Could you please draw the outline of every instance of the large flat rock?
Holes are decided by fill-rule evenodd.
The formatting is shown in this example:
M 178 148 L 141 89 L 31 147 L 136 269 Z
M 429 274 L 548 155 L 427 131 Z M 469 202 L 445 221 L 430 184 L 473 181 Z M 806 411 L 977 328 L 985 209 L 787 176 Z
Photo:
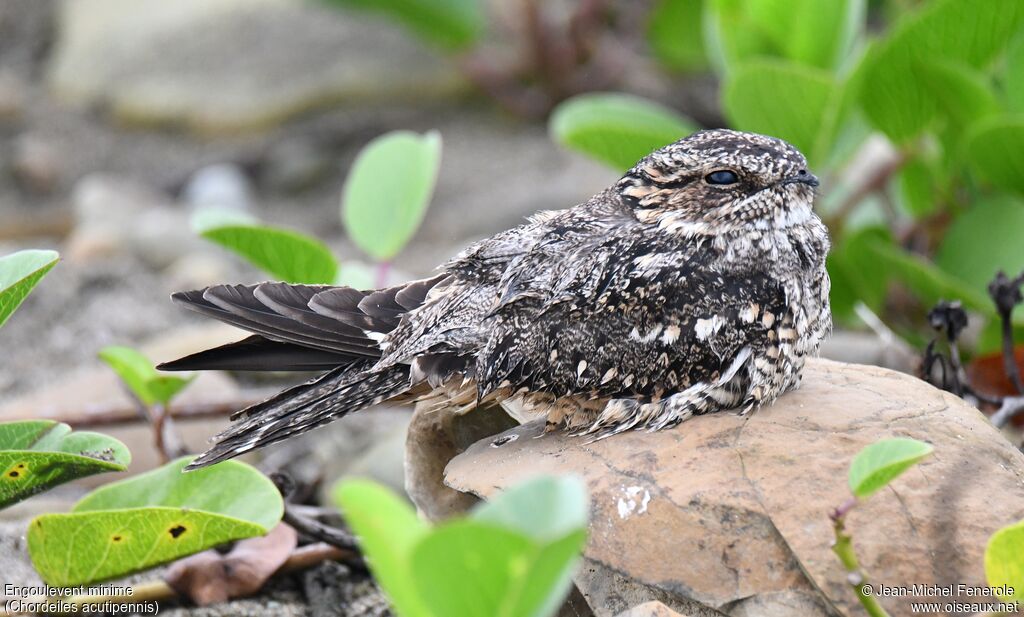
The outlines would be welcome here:
M 360 101 L 415 100 L 443 97 L 465 90 L 463 83 L 448 64 L 395 25 L 357 13 L 335 10 L 324 3 L 284 0 L 73 0 L 61 3 L 57 41 L 47 77 L 52 88 L 61 98 L 86 104 L 105 103 L 120 120 L 139 123 L 176 123 L 204 133 L 231 131 L 272 125 L 307 109 Z
M 892 586 L 920 584 L 984 584 L 983 551 L 989 536 L 998 528 L 1024 518 L 1024 459 L 974 407 L 913 377 L 879 368 L 815 360 L 808 362 L 802 387 L 749 417 L 726 413 L 697 417 L 672 430 L 651 434 L 631 431 L 593 444 L 558 432 L 543 436 L 536 422 L 502 433 L 519 437 L 496 446 L 493 437 L 478 442 L 447 465 L 446 482 L 454 488 L 484 497 L 538 473 L 577 474 L 586 480 L 592 495 L 591 534 L 578 584 L 599 617 L 626 609 L 608 591 L 610 582 L 686 613 L 708 610 L 734 615 L 865 615 L 846 583 L 846 574 L 830 549 L 833 533 L 828 512 L 850 497 L 846 479 L 849 462 L 861 448 L 884 437 L 909 437 L 933 443 L 936 453 L 855 509 L 847 520 L 858 553 L 872 580 Z M 891 615 L 909 615 L 911 598 L 882 598 Z

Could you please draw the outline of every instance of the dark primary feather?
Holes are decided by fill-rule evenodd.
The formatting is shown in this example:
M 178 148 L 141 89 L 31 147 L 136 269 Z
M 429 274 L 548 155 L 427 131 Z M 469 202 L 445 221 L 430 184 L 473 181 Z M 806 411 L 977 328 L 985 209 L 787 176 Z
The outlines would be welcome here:
M 160 364 L 157 368 L 164 371 L 201 370 L 272 371 L 320 371 L 351 363 L 353 358 L 338 353 L 269 340 L 259 335 L 254 335 L 245 339 L 186 356 L 177 360 Z
M 173 296 L 188 307 L 254 333 L 245 341 L 200 353 L 166 365 L 173 369 L 317 367 L 327 373 L 239 413 L 237 420 L 191 467 L 203 466 L 294 435 L 380 401 L 439 388 L 447 393 L 467 384 L 479 397 L 492 396 L 504 403 L 523 395 L 555 405 L 565 400 L 572 423 L 605 435 L 629 428 L 663 429 L 698 413 L 767 403 L 798 382 L 804 355 L 814 353 L 830 324 L 825 256 L 828 249 L 827 231 L 811 210 L 814 181 L 801 154 L 783 141 L 758 135 L 717 130 L 698 133 L 645 157 L 616 184 L 574 209 L 539 214 L 525 224 L 472 245 L 430 278 L 368 293 L 345 287 L 288 285 L 224 285 Z M 723 168 L 735 173 L 737 182 L 710 184 L 706 176 Z

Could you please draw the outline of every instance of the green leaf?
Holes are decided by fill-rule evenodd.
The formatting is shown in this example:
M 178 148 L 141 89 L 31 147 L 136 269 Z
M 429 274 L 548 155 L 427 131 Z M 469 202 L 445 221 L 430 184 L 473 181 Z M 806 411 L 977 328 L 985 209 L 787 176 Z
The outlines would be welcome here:
M 1002 528 L 993 534 L 987 545 L 984 558 L 986 575 L 989 587 L 1002 587 L 1013 592 L 1004 595 L 999 593 L 999 598 L 1005 602 L 1020 601 L 1024 600 L 1024 520 Z
M 248 222 L 248 217 L 222 211 L 200 211 L 192 218 L 192 226 L 199 235 L 235 253 L 279 280 L 292 283 L 313 284 L 329 284 L 337 277 L 338 264 L 328 247 L 318 240 L 295 231 Z
M 764 133 L 782 138 L 790 142 L 805 154 L 812 165 L 821 164 L 831 151 L 841 110 L 842 89 L 828 73 L 791 63 L 769 60 L 757 60 L 739 65 L 729 76 L 724 86 L 723 97 L 724 107 L 732 125 L 741 130 Z
M 848 479 L 851 490 L 856 497 L 861 498 L 868 497 L 887 485 L 895 478 L 934 451 L 931 445 L 917 440 L 906 438 L 892 438 L 882 440 L 867 446 L 860 451 L 851 463 Z
M 545 617 L 555 614 L 568 590 L 569 576 L 578 562 L 586 536 L 584 531 L 580 530 L 548 543 L 536 542 L 522 532 L 479 520 L 458 520 L 442 526 L 421 540 L 413 550 L 412 559 L 415 586 L 420 595 L 436 615 L 458 615 L 462 617 Z
M 430 528 L 418 518 L 410 506 L 387 489 L 373 482 L 362 480 L 348 480 L 339 484 L 334 493 L 335 500 L 356 535 L 376 579 L 396 609 L 396 613 L 404 617 L 440 617 L 447 613 L 433 613 L 428 611 L 416 589 L 411 561 L 413 548 L 417 542 L 428 534 Z
M 888 283 L 890 276 L 889 270 L 883 262 L 875 257 L 868 247 L 872 242 L 892 246 L 892 235 L 886 227 L 871 226 L 849 232 L 839 239 L 828 255 L 827 266 L 831 280 L 830 303 L 834 317 L 839 321 L 850 322 L 857 321 L 854 309 L 857 302 L 861 302 L 875 312 L 879 312 L 887 298 Z
M 117 346 L 108 346 L 101 350 L 97 356 L 111 367 L 120 378 L 142 402 L 148 406 L 158 403 L 166 405 L 185 387 L 193 381 L 196 376 L 180 377 L 161 374 L 155 370 L 150 360 L 138 351 L 127 347 Z
M 791 60 L 804 66 L 830 70 L 836 70 L 847 56 L 854 42 L 864 29 L 866 8 L 864 0 L 832 0 L 826 3 L 815 0 L 712 0 L 707 11 L 706 37 L 721 71 L 727 74 L 740 64 L 754 58 L 773 58 Z
M 27 535 L 28 547 L 33 563 L 45 582 L 55 586 L 71 586 L 103 580 L 148 568 L 234 540 L 264 534 L 277 524 L 283 514 L 283 501 L 274 484 L 254 468 L 238 461 L 228 461 L 187 473 L 181 471 L 192 457 L 184 457 L 152 471 L 96 489 L 76 504 L 69 514 L 42 514 L 31 522 Z
M 523 612 L 509 614 L 538 615 L 550 615 L 556 612 L 569 589 L 577 558 L 585 542 L 589 511 L 589 500 L 584 482 L 575 476 L 541 476 L 516 485 L 477 507 L 472 514 L 472 519 L 519 532 L 541 546 L 530 567 L 518 605 Z
M 965 153 L 968 163 L 977 175 L 998 187 L 1024 194 L 1024 115 L 1019 116 L 1001 116 L 982 120 L 970 130 L 965 139 L 966 143 Z
M 859 70 L 864 72 L 860 101 L 867 115 L 874 125 L 896 142 L 910 140 L 929 125 L 937 109 L 937 105 L 921 68 L 942 60 L 960 61 L 970 67 L 981 68 L 1005 46 L 1024 18 L 1024 4 L 1016 0 L 936 0 L 903 18 L 883 40 L 879 41 L 866 56 Z
M 482 503 L 474 510 L 472 517 L 477 520 L 497 525 L 520 532 L 537 541 L 545 542 L 560 538 L 586 527 L 588 519 L 589 505 L 586 489 L 582 481 L 575 476 L 540 476 L 517 485 L 501 493 L 490 501 Z
M 938 206 L 938 196 L 935 189 L 937 181 L 930 165 L 919 158 L 913 158 L 897 174 L 896 179 L 898 190 L 898 202 L 904 211 L 916 220 L 935 213 Z
M 1005 58 L 1005 68 L 1002 83 L 1008 108 L 1013 112 L 1024 113 L 1024 30 L 1018 33 L 1009 46 Z
M 689 120 L 660 104 L 635 96 L 616 93 L 589 93 L 576 96 L 561 103 L 554 111 L 549 122 L 549 132 L 555 142 L 606 164 L 619 172 L 628 169 L 653 151 L 693 133 L 697 127 Z
M 936 254 L 936 262 L 943 270 L 965 282 L 977 293 L 983 295 L 987 294 L 987 286 L 998 270 L 1002 270 L 1012 276 L 1024 270 L 1024 252 L 1021 248 L 1024 235 L 1024 200 L 1003 196 L 979 199 L 955 219 L 948 229 Z
M 697 71 L 706 68 L 708 62 L 704 51 L 702 11 L 705 0 L 660 0 L 649 15 L 647 38 L 653 54 L 665 67 L 678 71 Z
M 353 241 L 365 252 L 379 261 L 388 261 L 395 257 L 413 236 L 424 217 L 432 195 L 440 165 L 442 144 L 440 134 L 434 131 L 421 135 L 406 131 L 395 131 L 376 138 L 363 148 L 352 165 L 344 188 L 342 202 L 342 219 Z
M 485 31 L 484 3 L 480 0 L 328 0 L 336 5 L 378 12 L 389 17 L 424 39 L 452 51 L 464 49 L 476 43 Z
M 921 65 L 921 75 L 923 82 L 933 96 L 939 110 L 950 119 L 953 126 L 957 128 L 963 128 L 975 121 L 994 115 L 1000 111 L 1000 106 L 986 77 L 971 67 L 961 62 L 949 61 Z
M 4 324 L 32 290 L 55 264 L 59 259 L 58 252 L 46 250 L 23 250 L 0 258 L 0 328 Z
M 91 432 L 71 432 L 69 425 L 49 420 L 14 421 L 0 424 L 0 485 L 0 509 L 60 484 L 86 476 L 112 471 L 125 471 L 132 458 L 126 446 L 114 438 Z
M 958 299 L 967 307 L 989 316 L 994 315 L 994 308 L 986 293 L 977 290 L 974 286 L 952 275 L 918 255 L 907 252 L 889 243 L 870 241 L 864 243 L 864 249 L 871 252 L 880 263 L 881 267 L 887 268 L 892 276 L 900 281 L 927 306 L 931 306 L 942 300 Z

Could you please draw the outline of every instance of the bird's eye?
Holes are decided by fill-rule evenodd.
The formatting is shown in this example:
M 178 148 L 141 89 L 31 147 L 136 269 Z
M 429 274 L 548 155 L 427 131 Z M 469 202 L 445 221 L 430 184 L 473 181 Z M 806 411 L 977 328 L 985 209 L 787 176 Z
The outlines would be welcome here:
M 705 181 L 710 184 L 721 185 L 727 185 L 739 182 L 739 177 L 734 171 L 728 170 L 717 170 L 705 176 Z

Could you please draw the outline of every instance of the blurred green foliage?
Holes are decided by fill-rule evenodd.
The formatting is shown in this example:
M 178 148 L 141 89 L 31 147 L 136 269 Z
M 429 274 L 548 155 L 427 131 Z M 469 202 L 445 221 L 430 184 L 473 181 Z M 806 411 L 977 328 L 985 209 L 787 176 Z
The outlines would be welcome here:
M 571 477 L 540 477 L 517 485 L 476 508 L 468 517 L 450 519 L 435 528 L 420 520 L 410 506 L 388 490 L 369 481 L 349 480 L 336 487 L 336 500 L 357 536 L 373 572 L 400 617 L 442 617 L 452 615 L 463 617 L 549 617 L 557 612 L 568 592 L 587 536 L 588 500 L 582 481 Z
M 697 129 L 696 125 L 673 110 L 652 101 L 621 93 L 590 93 L 577 96 L 565 102 L 550 116 L 549 129 L 554 139 L 565 146 L 588 155 L 619 170 L 629 169 L 643 156 L 678 139 L 680 135 L 686 135 Z
M 1001 528 L 991 537 L 987 545 L 984 557 L 986 575 L 989 586 L 1006 588 L 1009 593 L 1000 595 L 1000 599 L 1007 602 L 1024 600 L 1024 585 L 1020 585 L 1024 578 L 1024 520 Z
M 486 26 L 483 3 L 478 0 L 326 0 L 333 4 L 379 13 L 395 20 L 418 35 L 431 42 L 449 50 L 460 50 L 472 45 L 482 36 Z
M 184 377 L 162 374 L 155 370 L 151 361 L 139 351 L 131 348 L 119 346 L 107 346 L 98 353 L 99 358 L 109 365 L 138 400 L 146 406 L 157 404 L 166 406 L 179 393 L 195 379 L 195 375 Z
M 376 138 L 363 148 L 351 166 L 343 191 L 342 202 L 342 219 L 351 239 L 362 250 L 378 261 L 386 262 L 395 257 L 408 242 L 420 225 L 431 199 L 440 165 L 442 144 L 440 134 L 434 131 L 421 135 L 406 131 L 395 131 Z

